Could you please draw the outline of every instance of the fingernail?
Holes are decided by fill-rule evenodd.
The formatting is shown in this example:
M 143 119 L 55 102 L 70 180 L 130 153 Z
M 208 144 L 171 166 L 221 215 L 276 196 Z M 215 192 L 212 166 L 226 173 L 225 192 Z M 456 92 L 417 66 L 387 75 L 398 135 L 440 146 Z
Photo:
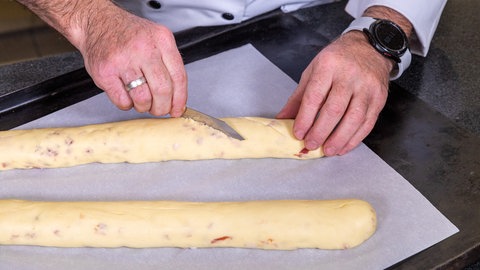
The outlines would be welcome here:
M 301 140 L 303 139 L 305 135 L 301 130 L 295 129 L 294 131 L 294 135 L 297 139 Z
M 183 109 L 176 109 L 171 111 L 170 115 L 173 117 L 180 117 L 185 111 L 185 107 L 181 108 Z
M 342 148 L 341 152 L 340 150 L 338 154 L 340 156 L 347 154 L 345 153 L 348 153 L 349 150 L 348 150 L 344 148 L 343 150 Z
M 319 144 L 314 140 L 307 140 L 305 143 L 305 147 L 310 150 L 313 150 L 318 148 L 319 146 Z

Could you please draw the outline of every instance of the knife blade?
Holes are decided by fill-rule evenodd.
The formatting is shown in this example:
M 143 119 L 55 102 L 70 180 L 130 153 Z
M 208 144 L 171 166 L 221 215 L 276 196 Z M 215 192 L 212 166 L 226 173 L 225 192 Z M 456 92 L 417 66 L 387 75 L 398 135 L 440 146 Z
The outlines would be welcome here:
M 223 121 L 217 118 L 208 115 L 188 107 L 187 107 L 181 117 L 191 119 L 195 121 L 200 122 L 220 131 L 230 137 L 240 140 L 244 140 L 244 138 L 236 131 L 226 123 Z

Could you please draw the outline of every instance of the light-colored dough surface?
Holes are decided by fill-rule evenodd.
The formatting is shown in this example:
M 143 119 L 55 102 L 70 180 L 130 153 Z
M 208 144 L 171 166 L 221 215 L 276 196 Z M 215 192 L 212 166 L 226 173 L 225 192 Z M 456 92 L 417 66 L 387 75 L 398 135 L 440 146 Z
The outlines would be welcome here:
M 171 160 L 235 159 L 248 158 L 285 158 L 302 159 L 317 158 L 323 156 L 322 150 L 304 151 L 304 143 L 294 138 L 292 132 L 293 120 L 283 120 L 260 118 L 227 118 L 223 119 L 246 139 L 241 141 L 228 137 L 221 132 L 198 122 L 186 118 L 143 119 L 78 127 L 38 129 L 30 130 L 13 130 L 0 132 L 0 170 L 4 170 L 20 168 L 47 168 L 66 167 L 96 162 L 103 163 L 114 163 L 127 162 L 132 163 L 155 162 Z
M 300 248 L 343 249 L 355 247 L 370 237 L 376 231 L 376 214 L 371 205 L 364 201 L 353 199 L 343 200 L 294 200 L 231 202 L 187 202 L 163 201 L 88 202 L 42 202 L 11 200 L 0 200 L 0 245 L 31 245 L 65 247 L 130 247 L 137 248 L 160 247 L 230 247 L 291 250 Z

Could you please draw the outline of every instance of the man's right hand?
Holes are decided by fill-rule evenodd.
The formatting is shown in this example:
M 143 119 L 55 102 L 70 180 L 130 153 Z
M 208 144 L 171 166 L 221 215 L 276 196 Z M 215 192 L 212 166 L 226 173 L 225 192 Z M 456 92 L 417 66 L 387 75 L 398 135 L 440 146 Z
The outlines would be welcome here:
M 140 112 L 148 112 L 158 116 L 168 114 L 174 117 L 178 117 L 183 113 L 187 97 L 187 77 L 183 62 L 175 42 L 172 32 L 165 27 L 134 15 L 118 7 L 108 0 L 79 0 L 73 1 L 53 0 L 19 0 L 62 34 L 80 51 L 84 59 L 86 69 L 98 87 L 104 90 L 115 105 L 124 111 L 133 107 Z M 147 82 L 127 91 L 126 84 L 143 77 Z

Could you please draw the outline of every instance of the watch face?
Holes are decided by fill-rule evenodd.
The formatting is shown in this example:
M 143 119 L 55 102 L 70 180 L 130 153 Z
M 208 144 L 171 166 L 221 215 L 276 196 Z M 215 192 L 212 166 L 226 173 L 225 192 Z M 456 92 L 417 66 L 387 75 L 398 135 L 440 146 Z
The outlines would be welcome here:
M 381 46 L 391 51 L 400 53 L 406 50 L 407 46 L 406 41 L 406 37 L 401 29 L 396 25 L 387 21 L 380 20 L 375 24 L 372 32 L 375 36 L 377 41 L 379 42 Z

